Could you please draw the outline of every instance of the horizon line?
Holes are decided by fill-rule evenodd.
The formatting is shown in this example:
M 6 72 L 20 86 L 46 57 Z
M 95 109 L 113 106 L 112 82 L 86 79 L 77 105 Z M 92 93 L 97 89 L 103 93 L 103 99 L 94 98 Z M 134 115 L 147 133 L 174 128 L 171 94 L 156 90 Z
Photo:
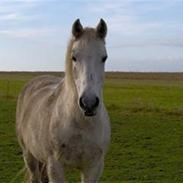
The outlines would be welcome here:
M 110 72 L 117 73 L 183 73 L 183 71 L 113 71 L 107 70 L 104 72 L 108 73 Z M 6 70 L 2 71 L 0 69 L 0 73 L 9 73 L 7 72 L 12 73 L 22 73 L 20 72 L 24 73 L 22 72 L 27 73 L 65 73 L 64 69 L 63 71 L 48 71 L 44 70 L 46 71 L 38 70 L 33 71 L 21 70 L 23 71 L 17 70 L 18 71 L 14 70 L 8 71 L 9 70 L 5 71 Z

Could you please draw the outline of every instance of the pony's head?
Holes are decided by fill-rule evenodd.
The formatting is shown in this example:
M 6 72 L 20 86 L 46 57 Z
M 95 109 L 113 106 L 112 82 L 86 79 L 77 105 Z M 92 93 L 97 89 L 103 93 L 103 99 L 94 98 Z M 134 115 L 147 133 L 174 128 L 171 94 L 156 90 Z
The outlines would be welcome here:
M 73 40 L 72 45 L 70 49 L 70 60 L 72 63 L 72 75 L 77 94 L 79 108 L 83 112 L 85 116 L 93 116 L 96 114 L 102 103 L 102 88 L 104 80 L 104 70 L 105 62 L 107 58 L 107 53 L 105 45 L 105 39 L 107 32 L 107 26 L 105 22 L 101 19 L 98 25 L 94 28 L 83 28 L 78 18 L 74 23 L 72 27 L 72 32 Z

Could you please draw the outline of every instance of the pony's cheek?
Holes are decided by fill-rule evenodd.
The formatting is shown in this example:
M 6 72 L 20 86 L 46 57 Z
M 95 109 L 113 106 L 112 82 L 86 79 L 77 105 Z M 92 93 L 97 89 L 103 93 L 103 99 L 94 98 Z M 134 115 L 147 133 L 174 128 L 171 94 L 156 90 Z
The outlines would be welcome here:
M 78 78 L 78 74 L 76 65 L 74 65 L 73 68 L 73 76 L 76 81 Z
M 81 84 L 79 79 L 75 79 L 75 84 L 77 91 L 78 96 L 82 95 L 81 94 L 81 85 L 79 84 Z

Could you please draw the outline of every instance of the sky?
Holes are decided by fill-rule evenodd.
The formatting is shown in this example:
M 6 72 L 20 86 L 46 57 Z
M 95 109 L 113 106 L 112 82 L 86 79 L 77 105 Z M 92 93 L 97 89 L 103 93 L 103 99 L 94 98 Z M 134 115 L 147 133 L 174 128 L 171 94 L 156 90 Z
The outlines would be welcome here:
M 101 17 L 107 22 L 108 28 L 108 34 L 106 40 L 106 45 L 108 53 L 108 59 L 106 62 L 106 71 L 161 72 L 183 72 L 183 0 L 66 0 L 0 0 L 0 71 L 63 71 L 65 63 L 65 53 L 68 41 L 71 35 L 71 28 L 74 21 L 79 18 L 84 27 L 96 27 Z

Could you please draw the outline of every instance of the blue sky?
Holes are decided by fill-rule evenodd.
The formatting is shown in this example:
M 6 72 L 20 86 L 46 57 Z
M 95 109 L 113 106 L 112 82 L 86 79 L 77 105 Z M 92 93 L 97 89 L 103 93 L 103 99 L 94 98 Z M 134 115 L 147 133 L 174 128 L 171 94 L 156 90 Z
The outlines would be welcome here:
M 91 1 L 83 0 L 23 0 L 19 1 L 13 0 L 0 0 L 0 70 L 7 71 L 20 71 L 24 70 L 29 71 L 60 71 L 64 70 L 65 52 L 68 40 L 71 34 L 71 27 L 74 20 L 79 17 L 84 26 L 96 26 L 101 17 L 107 22 L 108 26 L 107 48 L 109 57 L 106 63 L 106 70 L 119 71 L 156 71 L 183 72 L 183 1 L 179 0 L 110 0 L 95 0 Z

